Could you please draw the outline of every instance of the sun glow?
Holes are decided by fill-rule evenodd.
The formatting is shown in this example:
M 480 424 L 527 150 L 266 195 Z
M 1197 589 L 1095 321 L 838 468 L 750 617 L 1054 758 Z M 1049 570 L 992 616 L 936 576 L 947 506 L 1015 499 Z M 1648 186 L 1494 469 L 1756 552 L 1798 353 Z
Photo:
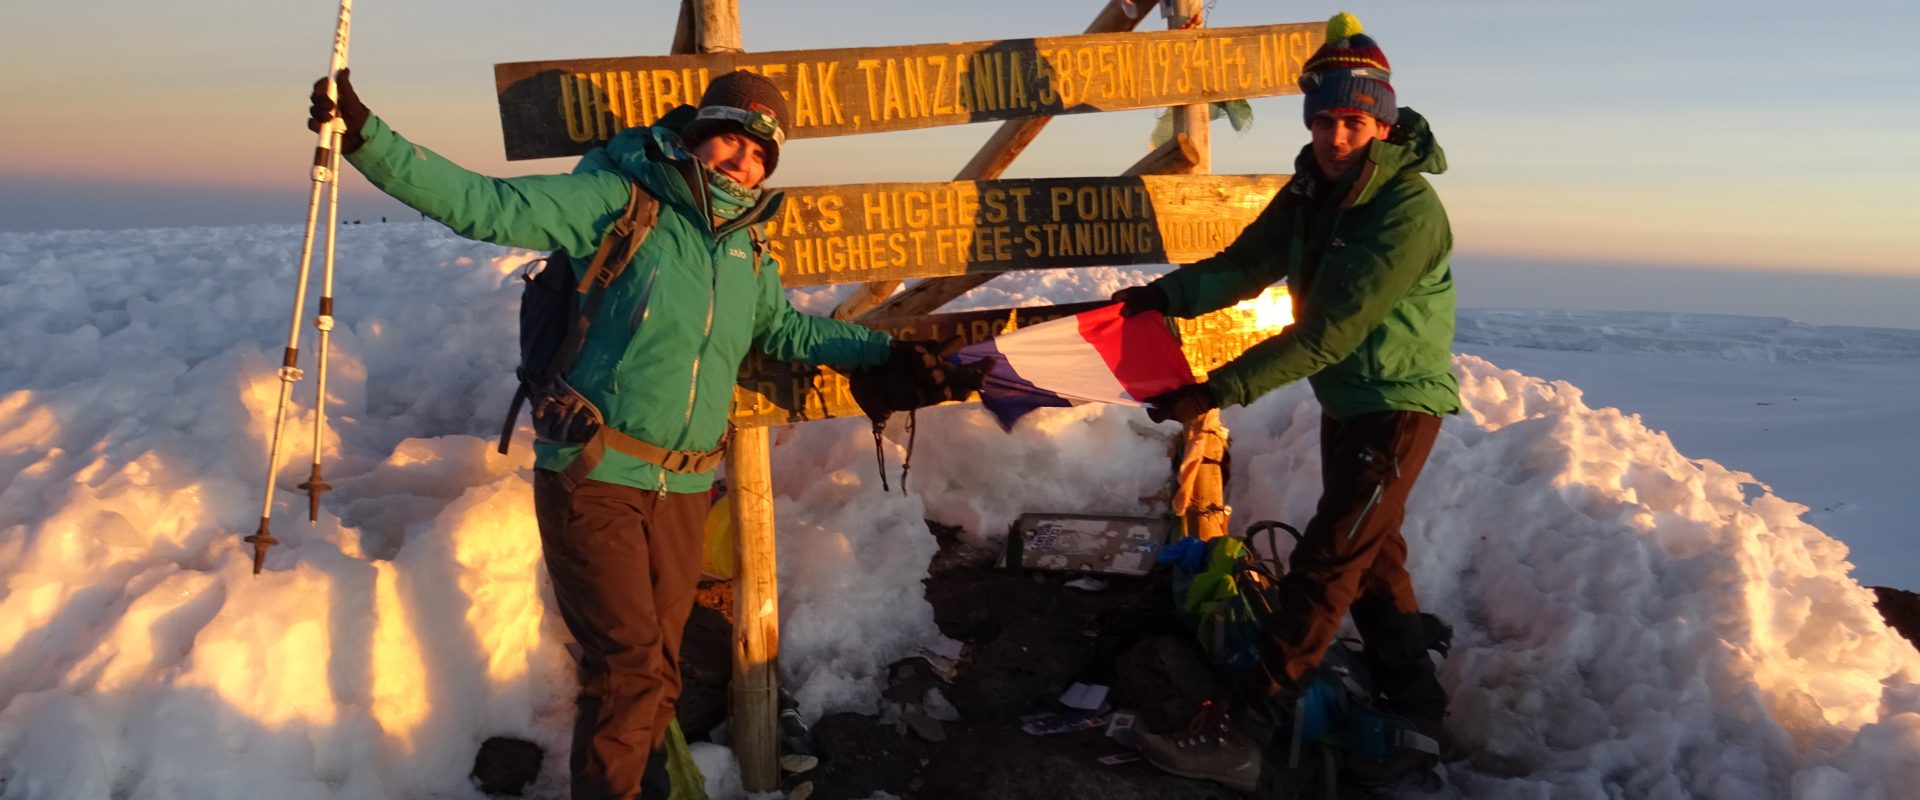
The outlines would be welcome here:
M 1235 309 L 1252 312 L 1255 324 L 1261 329 L 1279 331 L 1294 322 L 1290 293 L 1285 285 L 1277 285 L 1267 289 L 1257 296 L 1236 305 Z

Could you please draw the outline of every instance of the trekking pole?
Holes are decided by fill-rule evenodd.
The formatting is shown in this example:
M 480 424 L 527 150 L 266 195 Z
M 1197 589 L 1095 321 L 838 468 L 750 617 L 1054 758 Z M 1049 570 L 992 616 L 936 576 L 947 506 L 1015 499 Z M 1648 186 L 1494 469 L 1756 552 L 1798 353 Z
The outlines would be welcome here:
M 300 324 L 309 277 L 315 229 L 323 186 L 336 182 L 337 151 L 343 135 L 344 122 L 337 117 L 318 133 L 311 174 L 313 180 L 297 273 L 295 295 L 287 344 L 283 352 L 283 364 L 278 373 L 281 383 L 270 444 L 260 525 L 256 533 L 244 539 L 254 546 L 253 574 L 260 574 L 266 550 L 279 541 L 270 534 L 270 522 L 274 487 L 287 407 L 293 383 L 302 377 L 297 367 Z M 338 99 L 333 82 L 339 71 L 346 67 L 352 0 L 341 0 L 329 69 L 329 96 Z M 330 218 L 327 249 L 330 258 L 337 220 Z M 330 217 L 338 213 L 335 206 L 329 210 Z
M 333 487 L 323 481 L 321 463 L 326 425 L 327 377 L 330 337 L 333 324 L 333 284 L 335 257 L 335 235 L 338 229 L 339 162 L 345 124 L 337 120 L 331 127 L 332 135 L 329 151 L 328 225 L 322 275 L 322 292 L 314 324 L 318 333 L 315 412 L 311 472 L 308 481 L 299 485 L 309 493 L 310 525 L 316 525 L 321 494 Z

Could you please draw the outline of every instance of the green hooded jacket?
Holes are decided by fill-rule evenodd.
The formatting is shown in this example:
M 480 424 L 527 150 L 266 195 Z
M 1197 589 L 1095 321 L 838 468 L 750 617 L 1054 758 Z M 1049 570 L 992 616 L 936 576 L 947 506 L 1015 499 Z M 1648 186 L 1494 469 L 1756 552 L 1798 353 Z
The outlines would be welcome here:
M 1327 415 L 1343 420 L 1378 411 L 1404 410 L 1443 415 L 1459 411 L 1458 380 L 1451 370 L 1456 301 L 1448 262 L 1453 236 L 1439 197 L 1421 173 L 1441 174 L 1446 168 L 1444 154 L 1422 116 L 1404 107 L 1392 139 L 1371 143 L 1363 166 L 1335 187 L 1316 187 L 1319 172 L 1308 145 L 1296 159 L 1296 174 L 1254 222 L 1223 252 L 1154 281 L 1167 294 L 1171 316 L 1194 317 L 1253 297 L 1282 277 L 1290 286 L 1295 323 L 1211 372 L 1207 384 L 1222 405 L 1243 405 L 1280 386 L 1307 377 Z
M 471 172 L 403 138 L 375 117 L 363 129 L 365 144 L 346 158 L 378 188 L 467 238 L 538 251 L 565 249 L 579 277 L 606 230 L 625 209 L 633 182 L 645 187 L 661 204 L 658 223 L 625 271 L 608 288 L 568 381 L 598 407 L 612 428 L 668 450 L 708 451 L 717 446 L 725 432 L 739 366 L 752 346 L 778 359 L 859 368 L 883 363 L 891 337 L 857 325 L 799 313 L 786 299 L 775 263 L 769 257 L 757 270 L 748 228 L 773 217 L 785 196 L 770 190 L 754 208 L 716 230 L 707 209 L 705 172 L 668 125 L 629 129 L 584 157 L 573 174 L 494 178 Z M 609 448 L 589 479 L 651 490 L 698 493 L 711 487 L 712 473 L 677 474 Z M 580 448 L 536 442 L 536 467 L 558 471 L 570 464 Z

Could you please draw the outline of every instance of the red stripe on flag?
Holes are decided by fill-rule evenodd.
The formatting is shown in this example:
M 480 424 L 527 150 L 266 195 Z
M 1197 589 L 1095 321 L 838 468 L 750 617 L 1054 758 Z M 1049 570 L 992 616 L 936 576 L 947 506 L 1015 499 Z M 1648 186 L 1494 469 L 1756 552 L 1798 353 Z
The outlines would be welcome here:
M 1121 304 L 1115 304 L 1076 315 L 1080 335 L 1092 345 L 1131 397 L 1140 401 L 1195 382 L 1191 368 L 1175 336 L 1160 313 L 1147 311 L 1128 318 L 1120 316 Z

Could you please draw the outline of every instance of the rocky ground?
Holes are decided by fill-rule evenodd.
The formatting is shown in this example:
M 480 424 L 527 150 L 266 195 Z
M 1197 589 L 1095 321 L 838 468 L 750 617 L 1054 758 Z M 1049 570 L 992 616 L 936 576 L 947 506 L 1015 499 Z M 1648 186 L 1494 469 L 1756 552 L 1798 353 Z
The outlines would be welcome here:
M 1042 573 L 1017 574 L 991 565 L 992 555 L 947 548 L 937 560 L 926 585 L 942 633 L 966 645 L 956 669 L 937 656 L 909 658 L 892 666 L 882 705 L 876 714 L 837 713 L 817 721 L 810 733 L 818 767 L 786 776 L 788 796 L 835 800 L 872 797 L 882 791 L 898 797 L 949 800 L 1126 800 L 1154 798 L 1238 798 L 1246 796 L 1222 785 L 1168 775 L 1139 760 L 1106 764 L 1131 753 L 1103 727 L 1038 736 L 1022 731 L 1023 716 L 1069 711 L 1057 701 L 1074 682 L 1108 686 L 1111 707 L 1136 713 L 1139 726 L 1167 731 L 1193 716 L 1203 698 L 1223 693 L 1174 613 L 1164 572 L 1145 578 L 1109 578 L 1097 592 L 1068 586 L 1067 576 Z M 705 595 L 687 630 L 680 720 L 690 741 L 703 739 L 725 720 L 730 667 L 728 593 L 718 586 Z M 1920 594 L 1876 587 L 1880 611 L 1903 636 L 1920 643 Z M 503 750 L 519 764 L 538 764 L 537 754 Z

